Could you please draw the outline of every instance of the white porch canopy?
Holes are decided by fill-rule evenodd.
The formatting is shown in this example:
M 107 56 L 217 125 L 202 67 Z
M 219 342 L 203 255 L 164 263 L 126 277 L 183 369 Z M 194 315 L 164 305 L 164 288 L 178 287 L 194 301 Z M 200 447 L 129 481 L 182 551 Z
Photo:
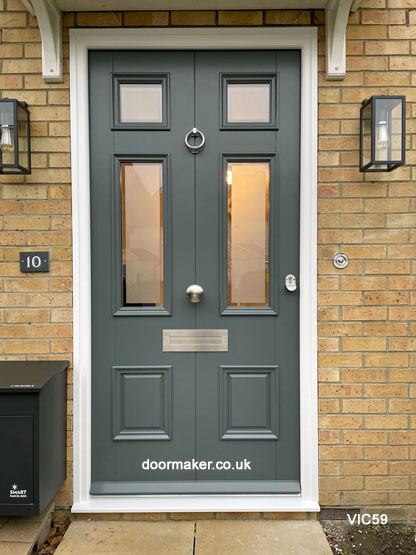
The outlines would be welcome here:
M 345 77 L 346 67 L 346 47 L 345 42 L 346 30 L 349 13 L 357 10 L 362 0 L 198 0 L 198 7 L 195 6 L 195 0 L 22 0 L 29 12 L 37 17 L 42 39 L 42 71 L 45 81 L 61 81 L 63 77 L 62 72 L 62 28 L 61 13 L 77 11 L 129 11 L 152 10 L 215 10 L 276 9 L 325 9 L 326 15 L 326 71 L 327 79 L 341 80 Z

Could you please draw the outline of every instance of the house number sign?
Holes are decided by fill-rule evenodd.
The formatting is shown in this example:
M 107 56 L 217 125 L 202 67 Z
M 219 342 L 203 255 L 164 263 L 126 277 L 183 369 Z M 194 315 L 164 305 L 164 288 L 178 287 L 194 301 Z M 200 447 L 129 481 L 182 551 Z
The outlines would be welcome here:
M 49 272 L 49 251 L 44 251 L 42 252 L 20 252 L 20 272 Z

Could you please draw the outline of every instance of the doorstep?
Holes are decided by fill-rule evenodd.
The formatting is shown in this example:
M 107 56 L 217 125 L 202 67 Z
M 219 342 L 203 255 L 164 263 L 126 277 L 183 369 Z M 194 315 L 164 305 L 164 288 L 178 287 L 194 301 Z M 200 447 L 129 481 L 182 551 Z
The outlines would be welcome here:
M 0 517 L 0 555 L 31 555 L 34 545 L 44 543 L 48 536 L 51 526 L 52 515 L 54 508 L 54 504 L 52 501 L 47 508 L 38 516 L 23 517 L 15 516 L 11 517 L 3 516 Z
M 315 520 L 289 521 L 205 520 L 179 522 L 175 521 L 159 522 L 92 521 L 73 521 L 54 555 L 94 555 L 103 554 L 136 555 L 141 552 L 150 555 L 210 555 L 214 553 L 227 553 L 227 555 L 331 555 L 332 552 L 319 522 Z

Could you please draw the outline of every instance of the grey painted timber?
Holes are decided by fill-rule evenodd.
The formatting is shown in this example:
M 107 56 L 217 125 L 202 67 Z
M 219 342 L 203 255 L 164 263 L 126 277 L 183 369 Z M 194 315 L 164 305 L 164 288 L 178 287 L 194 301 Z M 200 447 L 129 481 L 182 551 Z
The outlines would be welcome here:
M 290 292 L 285 289 L 285 275 L 294 274 L 299 281 L 299 144 L 300 122 L 300 51 L 144 51 L 90 52 L 91 247 L 92 262 L 92 494 L 211 493 L 300 493 L 299 441 L 299 291 Z M 123 285 L 121 219 L 120 162 L 161 161 L 163 168 L 163 243 L 164 247 L 163 306 L 123 306 Z M 226 169 L 228 162 L 248 163 L 263 162 L 270 166 L 268 275 L 268 306 L 228 306 L 228 217 Z M 163 84 L 161 125 L 120 123 L 118 83 L 152 82 Z M 226 124 L 227 83 L 270 83 L 270 123 Z M 196 126 L 207 138 L 204 147 L 195 155 L 186 148 L 183 138 Z M 178 344 L 181 330 L 194 330 L 193 335 L 205 333 L 204 345 Z M 189 302 L 185 291 L 190 284 L 202 285 L 205 294 L 200 303 Z M 191 466 L 163 468 L 163 461 L 211 461 L 209 468 Z M 211 346 L 206 330 L 216 333 L 216 349 Z M 230 468 L 216 466 L 217 461 L 230 462 Z M 146 469 L 146 461 L 155 461 L 156 467 Z

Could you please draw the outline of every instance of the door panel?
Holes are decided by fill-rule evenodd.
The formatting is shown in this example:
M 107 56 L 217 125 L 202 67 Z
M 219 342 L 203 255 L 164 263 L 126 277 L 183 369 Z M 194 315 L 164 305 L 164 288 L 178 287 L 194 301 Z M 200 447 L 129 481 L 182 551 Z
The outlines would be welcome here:
M 196 365 L 197 459 L 234 460 L 251 458 L 252 471 L 200 472 L 198 478 L 203 479 L 252 480 L 297 480 L 299 475 L 298 336 L 298 293 L 293 295 L 284 289 L 285 277 L 289 272 L 299 276 L 298 248 L 299 210 L 299 160 L 300 80 L 299 52 L 251 52 L 197 52 L 196 57 L 196 125 L 210 138 L 204 151 L 196 157 L 196 203 L 201 209 L 197 211 L 197 281 L 207 292 L 204 306 L 197 306 L 196 328 L 228 327 L 230 348 L 228 353 L 198 353 Z M 240 316 L 238 306 L 228 314 L 218 311 L 219 285 L 218 275 L 219 245 L 227 245 L 225 226 L 213 225 L 218 219 L 218 206 L 225 201 L 219 190 L 226 187 L 220 159 L 223 155 L 231 157 L 273 154 L 270 181 L 270 273 L 271 293 L 277 284 L 277 293 L 272 306 L 277 314 L 263 314 L 258 307 L 250 315 L 246 306 Z M 225 381 L 223 365 L 253 366 L 259 370 L 262 366 L 276 365 L 280 369 L 274 371 L 277 390 L 273 397 L 276 401 L 274 426 L 278 431 L 278 440 L 272 441 L 257 439 L 234 441 L 224 440 L 219 434 L 221 415 L 221 383 Z M 215 86 L 221 73 L 230 75 L 231 71 L 252 76 L 253 72 L 275 74 L 279 85 L 278 97 L 280 107 L 278 120 L 279 130 L 264 130 L 241 129 L 219 130 L 218 121 L 210 116 L 221 103 L 219 88 Z M 259 401 L 253 388 L 246 386 L 242 402 L 252 407 Z M 254 420 L 246 426 L 256 427 Z
M 162 329 L 167 328 L 191 328 L 195 326 L 195 309 L 183 295 L 184 283 L 195 278 L 194 260 L 186 255 L 194 252 L 194 197 L 193 158 L 184 158 L 182 144 L 176 137 L 186 135 L 189 109 L 193 115 L 193 53 L 156 52 L 91 52 L 90 59 L 91 134 L 98 140 L 91 140 L 92 170 L 91 174 L 92 238 L 92 309 L 93 375 L 92 472 L 93 482 L 112 482 L 120 480 L 150 480 L 168 481 L 177 478 L 177 474 L 166 471 L 146 471 L 140 466 L 146 458 L 157 460 L 190 459 L 194 454 L 195 422 L 194 393 L 194 354 L 162 353 Z M 165 229 L 165 275 L 171 275 L 165 285 L 165 294 L 172 297 L 171 307 L 157 314 L 158 308 L 134 306 L 122 307 L 111 301 L 115 298 L 121 300 L 122 256 L 120 192 L 120 162 L 136 158 L 138 162 L 152 156 L 166 158 L 166 190 L 171 200 L 170 213 L 164 215 L 173 223 Z M 115 441 L 113 437 L 115 408 L 111 409 L 113 394 L 113 375 L 117 367 L 137 367 L 167 367 L 173 384 L 169 399 L 172 436 L 168 441 L 155 439 Z M 142 75 L 148 75 L 153 72 L 170 74 L 171 93 L 169 98 L 171 113 L 170 129 L 112 129 L 112 73 L 121 74 L 140 81 Z M 194 479 L 194 471 L 181 471 L 181 480 Z M 166 260 L 166 245 L 168 241 L 176 257 Z
M 298 292 L 290 293 L 284 287 L 286 273 L 299 274 L 299 133 L 300 53 L 295 51 L 116 52 L 91 52 L 90 57 L 92 273 L 93 406 L 92 421 L 92 493 L 190 493 L 299 492 L 299 467 Z M 208 352 L 185 352 L 163 349 L 163 330 L 196 330 L 228 330 L 228 347 Z M 229 461 L 233 470 L 172 466 L 148 470 L 142 467 L 143 461 Z M 196 155 L 185 147 L 184 136 L 195 126 L 205 134 L 206 144 Z M 205 292 L 200 303 L 190 303 L 185 292 L 190 284 L 200 284 Z M 242 469 L 237 462 L 249 460 L 249 468 Z

